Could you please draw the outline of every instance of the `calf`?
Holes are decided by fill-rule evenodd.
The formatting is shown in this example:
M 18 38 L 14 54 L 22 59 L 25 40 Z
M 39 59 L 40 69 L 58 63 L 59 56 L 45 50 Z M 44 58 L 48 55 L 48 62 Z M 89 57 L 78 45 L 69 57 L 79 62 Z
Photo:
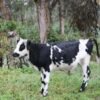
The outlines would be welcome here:
M 20 39 L 17 44 L 16 49 L 14 51 L 13 56 L 16 57 L 23 58 L 27 61 L 28 60 L 34 65 L 35 65 L 37 69 L 41 72 L 41 84 L 42 82 L 41 88 L 41 92 L 43 96 L 46 96 L 48 93 L 48 85 L 50 76 L 50 72 L 54 69 L 65 69 L 69 71 L 73 70 L 79 63 L 82 67 L 83 73 L 83 81 L 81 87 L 80 86 L 80 91 L 84 91 L 86 86 L 87 86 L 90 74 L 91 70 L 90 72 L 89 64 L 92 51 L 93 47 L 93 40 L 96 45 L 97 52 L 97 56 L 100 57 L 99 55 L 99 51 L 98 47 L 97 42 L 96 40 L 86 39 L 84 40 L 82 39 L 78 41 L 68 41 L 58 43 L 46 44 L 40 44 L 32 43 L 31 41 L 24 39 Z

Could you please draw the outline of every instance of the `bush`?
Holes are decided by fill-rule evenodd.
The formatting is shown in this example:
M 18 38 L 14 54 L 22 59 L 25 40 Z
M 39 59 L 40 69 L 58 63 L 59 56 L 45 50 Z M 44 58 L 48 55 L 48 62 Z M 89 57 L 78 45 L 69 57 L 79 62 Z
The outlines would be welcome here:
M 3 56 L 3 54 L 8 53 L 9 49 L 10 45 L 9 47 L 9 42 L 8 38 L 7 38 L 5 33 L 0 33 L 0 56 Z
M 51 42 L 62 41 L 66 40 L 66 35 L 64 35 L 56 33 L 49 33 L 48 38 L 48 42 Z
M 16 30 L 22 38 L 27 38 L 36 42 L 39 42 L 39 35 L 37 30 L 35 26 L 21 25 L 23 24 L 18 23 Z
M 73 26 L 72 28 L 68 22 L 66 22 L 65 27 L 65 34 L 63 35 L 59 33 L 59 23 L 54 24 L 51 28 L 51 30 L 48 36 L 48 41 L 54 42 L 57 41 L 62 41 L 71 40 L 75 40 L 80 38 L 80 34 L 78 30 L 75 28 L 73 30 Z
M 23 24 L 19 22 L 14 21 L 10 21 L 0 20 L 0 32 L 7 32 L 8 30 L 12 30 L 10 31 L 16 30 L 22 38 L 26 38 L 32 40 L 36 42 L 39 42 L 40 38 L 39 40 L 39 35 L 38 28 L 35 24 L 33 25 Z M 53 24 L 51 28 L 50 33 L 48 35 L 48 42 L 62 41 L 69 40 L 76 40 L 80 38 L 82 38 L 82 37 L 79 31 L 75 28 L 73 29 L 68 22 L 66 22 L 65 27 L 65 34 L 63 35 L 59 33 L 59 24 L 57 23 Z M 98 36 L 100 37 L 100 31 Z
M 5 32 L 9 30 L 12 31 L 16 29 L 16 22 L 12 21 L 10 21 L 0 20 L 0 32 Z
M 0 32 L 5 32 L 7 35 L 8 30 L 9 31 L 17 30 L 15 31 L 23 38 L 27 38 L 36 42 L 39 42 L 39 36 L 36 26 L 32 25 L 30 25 L 30 26 L 26 24 L 24 26 L 22 23 L 13 21 L 0 20 Z
M 23 24 L 19 22 L 11 21 L 0 20 L 1 24 L 0 22 L 0 31 L 2 32 L 6 32 L 10 30 L 11 31 L 16 30 L 19 35 L 23 38 L 26 38 L 32 40 L 36 42 L 39 42 L 39 33 L 37 27 L 35 25 L 31 25 Z M 76 39 L 77 38 L 79 34 L 75 33 L 72 28 L 70 28 L 69 24 L 67 25 L 66 23 L 65 30 L 66 34 L 65 35 L 61 35 L 59 32 L 59 25 L 58 24 L 54 24 L 52 27 L 52 28 L 48 36 L 48 42 L 62 41 L 72 39 Z

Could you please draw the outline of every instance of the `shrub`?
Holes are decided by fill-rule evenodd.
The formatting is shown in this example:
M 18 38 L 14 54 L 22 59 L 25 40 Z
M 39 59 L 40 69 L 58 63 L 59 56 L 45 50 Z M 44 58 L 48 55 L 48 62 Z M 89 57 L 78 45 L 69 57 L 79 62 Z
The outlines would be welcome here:
M 9 30 L 12 31 L 16 29 L 16 22 L 12 21 L 0 20 L 0 32 L 5 32 Z
M 22 23 L 18 23 L 16 30 L 22 38 L 27 38 L 36 42 L 39 42 L 39 35 L 36 27 L 32 25 L 31 26 L 25 25 L 20 24 Z
M 9 47 L 10 47 L 9 44 L 9 40 L 7 38 L 5 33 L 0 33 L 0 56 L 3 56 L 3 54 L 8 53 Z

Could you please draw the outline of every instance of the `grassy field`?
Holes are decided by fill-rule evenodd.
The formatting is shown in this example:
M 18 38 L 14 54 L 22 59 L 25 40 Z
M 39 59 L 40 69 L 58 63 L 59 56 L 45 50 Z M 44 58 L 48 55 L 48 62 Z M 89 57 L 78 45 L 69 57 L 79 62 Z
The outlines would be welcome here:
M 92 62 L 90 65 L 91 65 L 91 75 L 88 87 L 87 87 L 86 91 L 81 93 L 79 92 L 78 91 L 82 81 L 81 68 L 79 67 L 75 70 L 73 74 L 69 75 L 65 72 L 61 71 L 52 72 L 51 78 L 49 86 L 49 95 L 46 97 L 42 97 L 40 93 L 39 94 L 40 86 L 40 73 L 36 71 L 31 68 L 27 68 L 19 69 L 21 68 L 15 69 L 0 69 L 0 100 L 100 100 L 100 65 L 97 64 Z

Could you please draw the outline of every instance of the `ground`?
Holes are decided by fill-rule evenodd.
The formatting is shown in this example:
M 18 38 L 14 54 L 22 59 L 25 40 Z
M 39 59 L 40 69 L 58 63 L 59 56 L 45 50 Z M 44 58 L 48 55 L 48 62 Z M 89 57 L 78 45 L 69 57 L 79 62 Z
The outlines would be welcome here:
M 19 69 L 21 68 L 16 69 L 12 69 L 2 68 L 0 70 L 0 100 L 100 100 L 100 65 L 97 64 L 93 62 L 92 61 L 90 65 L 91 67 L 91 75 L 88 87 L 87 87 L 86 91 L 81 93 L 79 92 L 78 91 L 82 81 L 81 69 L 80 66 L 75 70 L 73 74 L 69 75 L 68 76 L 67 72 L 60 71 L 52 72 L 51 78 L 49 86 L 49 95 L 46 97 L 42 97 L 40 93 L 39 94 L 40 86 L 40 73 L 34 70 L 32 69 L 34 68 L 25 68 Z

